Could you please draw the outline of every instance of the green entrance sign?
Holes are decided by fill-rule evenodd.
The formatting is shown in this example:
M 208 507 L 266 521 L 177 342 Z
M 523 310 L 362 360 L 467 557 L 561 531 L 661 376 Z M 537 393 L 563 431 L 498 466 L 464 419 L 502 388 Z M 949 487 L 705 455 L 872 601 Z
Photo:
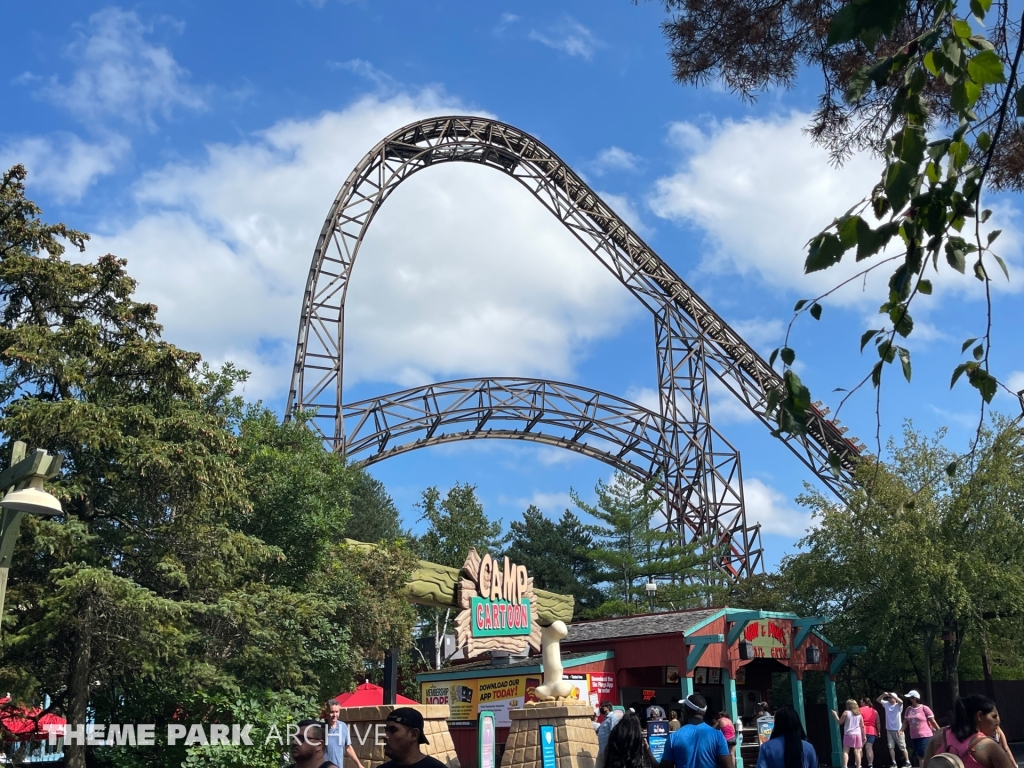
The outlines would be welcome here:
M 493 601 L 476 596 L 471 599 L 471 614 L 472 618 L 471 631 L 473 637 L 502 637 L 529 636 L 532 631 L 531 603 L 526 598 L 517 603 L 505 601 Z

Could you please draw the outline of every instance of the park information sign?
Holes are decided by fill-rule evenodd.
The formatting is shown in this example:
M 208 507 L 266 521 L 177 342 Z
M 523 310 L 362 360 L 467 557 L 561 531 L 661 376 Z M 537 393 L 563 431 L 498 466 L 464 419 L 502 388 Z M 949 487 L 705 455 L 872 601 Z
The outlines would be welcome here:
M 462 609 L 456 618 L 455 626 L 459 644 L 470 658 L 488 651 L 522 652 L 527 644 L 540 651 L 541 630 L 537 620 L 536 599 L 533 588 L 533 580 L 524 566 L 515 564 L 505 557 L 500 560 L 486 554 L 481 558 L 475 549 L 471 549 L 462 569 L 459 587 L 459 604 Z
M 776 620 L 768 619 L 750 623 L 744 631 L 744 639 L 752 643 L 755 658 L 789 659 L 791 655 L 791 630 L 789 624 Z
M 557 768 L 554 726 L 550 725 L 541 725 L 540 730 L 541 753 L 542 761 L 542 768 Z
M 664 755 L 667 741 L 669 736 L 668 721 L 649 721 L 647 725 L 647 734 L 648 744 L 652 754 L 656 762 L 660 763 Z

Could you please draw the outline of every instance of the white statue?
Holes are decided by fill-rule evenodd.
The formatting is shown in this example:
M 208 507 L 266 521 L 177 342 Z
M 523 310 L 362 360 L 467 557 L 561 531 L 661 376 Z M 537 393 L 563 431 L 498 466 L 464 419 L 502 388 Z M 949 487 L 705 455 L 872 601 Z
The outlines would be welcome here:
M 542 646 L 543 685 L 535 687 L 535 695 L 539 701 L 548 701 L 568 698 L 573 690 L 573 683 L 562 679 L 563 669 L 560 656 L 560 640 L 567 636 L 568 630 L 564 622 L 556 621 L 549 626 L 542 628 L 541 636 Z

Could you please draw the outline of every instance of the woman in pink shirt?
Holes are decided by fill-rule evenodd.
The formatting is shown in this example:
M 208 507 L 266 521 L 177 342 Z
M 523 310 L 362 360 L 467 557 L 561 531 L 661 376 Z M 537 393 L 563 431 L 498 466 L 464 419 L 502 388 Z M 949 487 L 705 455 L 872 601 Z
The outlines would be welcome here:
M 939 727 L 930 708 L 921 703 L 919 691 L 915 690 L 910 690 L 905 697 L 908 701 L 904 714 L 908 728 L 912 751 L 916 757 L 918 765 L 923 765 L 923 759 L 930 740 Z
M 729 718 L 727 712 L 722 711 L 718 713 L 717 720 L 714 727 L 722 731 L 730 750 L 730 754 L 734 754 L 734 750 L 736 743 L 736 733 L 735 726 Z
M 925 753 L 925 764 L 935 755 L 948 752 L 957 755 L 963 761 L 965 768 L 1015 768 L 1016 762 L 1004 747 L 995 741 L 995 735 L 999 732 L 1000 718 L 994 702 L 981 694 L 957 698 L 955 702 L 952 728 L 943 729 L 932 738 Z
M 864 755 L 867 768 L 873 768 L 873 745 L 879 735 L 878 726 L 878 717 L 877 710 L 874 709 L 873 703 L 869 697 L 863 697 L 860 703 L 860 709 L 863 720 L 865 734 Z

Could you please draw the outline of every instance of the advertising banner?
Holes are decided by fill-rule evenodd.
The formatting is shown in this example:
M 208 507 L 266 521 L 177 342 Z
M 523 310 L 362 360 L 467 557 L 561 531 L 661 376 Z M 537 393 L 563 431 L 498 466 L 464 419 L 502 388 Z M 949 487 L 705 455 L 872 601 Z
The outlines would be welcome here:
M 496 725 L 493 713 L 489 711 L 484 711 L 480 713 L 478 728 L 478 762 L 479 768 L 495 768 L 496 742 Z
M 494 713 L 496 727 L 510 727 L 511 723 L 508 710 L 524 707 L 526 701 L 525 678 L 520 676 L 502 678 L 487 678 L 476 681 L 479 699 L 477 705 L 481 711 L 485 709 Z
M 478 716 L 478 702 L 477 679 L 421 683 L 421 700 L 426 704 L 433 704 L 448 705 L 450 709 L 450 715 L 449 722 L 456 723 L 470 724 L 476 721 Z

